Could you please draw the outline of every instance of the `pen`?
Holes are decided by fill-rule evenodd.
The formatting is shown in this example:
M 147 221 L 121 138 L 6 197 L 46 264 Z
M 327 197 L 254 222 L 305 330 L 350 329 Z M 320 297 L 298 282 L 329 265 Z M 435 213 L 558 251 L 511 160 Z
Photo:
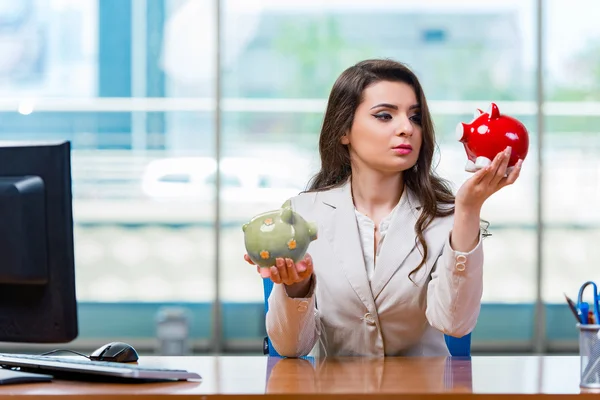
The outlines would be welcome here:
M 572 312 L 578 322 L 580 321 L 580 317 L 575 304 L 565 293 L 563 293 L 568 305 Z

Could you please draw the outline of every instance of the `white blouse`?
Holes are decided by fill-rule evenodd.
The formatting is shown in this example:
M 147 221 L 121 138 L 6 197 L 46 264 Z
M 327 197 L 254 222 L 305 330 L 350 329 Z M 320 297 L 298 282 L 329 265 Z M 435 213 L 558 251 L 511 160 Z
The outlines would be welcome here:
M 365 265 L 369 281 L 371 281 L 373 276 L 376 265 L 375 248 L 375 224 L 372 219 L 355 209 L 355 211 L 363 255 Z M 386 217 L 382 219 L 379 225 L 380 238 L 377 247 L 377 256 L 379 255 L 379 251 L 388 230 L 391 221 L 399 205 L 396 206 Z

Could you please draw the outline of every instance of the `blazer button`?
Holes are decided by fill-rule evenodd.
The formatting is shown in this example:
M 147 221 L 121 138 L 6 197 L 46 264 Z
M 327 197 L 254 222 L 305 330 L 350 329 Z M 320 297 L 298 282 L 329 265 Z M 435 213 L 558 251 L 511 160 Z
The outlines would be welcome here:
M 465 270 L 466 267 L 464 263 L 457 263 L 456 265 L 456 269 L 461 272 Z
M 375 324 L 375 320 L 373 316 L 369 313 L 366 313 L 363 318 L 369 325 L 373 325 Z
M 456 256 L 456 261 L 459 263 L 463 263 L 463 264 L 467 261 L 467 257 L 464 255 L 462 254 L 460 254 Z
M 298 309 L 297 307 L 298 312 L 303 313 L 307 311 L 308 301 L 304 300 L 303 300 L 298 303 Z

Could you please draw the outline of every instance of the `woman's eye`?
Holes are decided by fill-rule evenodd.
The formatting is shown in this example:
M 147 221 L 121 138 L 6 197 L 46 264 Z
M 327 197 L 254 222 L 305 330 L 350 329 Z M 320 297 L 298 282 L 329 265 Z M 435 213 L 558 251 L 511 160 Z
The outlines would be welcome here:
M 421 116 L 420 114 L 416 114 L 410 117 L 411 122 L 412 121 L 418 124 L 421 124 Z
M 375 118 L 381 120 L 391 120 L 391 115 L 387 113 L 379 113 L 374 115 Z

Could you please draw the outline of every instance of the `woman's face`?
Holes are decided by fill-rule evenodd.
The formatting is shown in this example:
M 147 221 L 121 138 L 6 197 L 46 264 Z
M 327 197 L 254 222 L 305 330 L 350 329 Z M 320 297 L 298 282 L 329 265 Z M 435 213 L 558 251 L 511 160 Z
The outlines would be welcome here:
M 356 110 L 352 126 L 349 132 L 341 138 L 342 144 L 348 145 L 353 166 L 361 168 L 367 168 L 386 173 L 397 173 L 408 169 L 416 164 L 422 141 L 422 133 L 420 107 L 413 88 L 408 84 L 401 82 L 380 81 L 366 88 L 363 93 L 363 100 Z

